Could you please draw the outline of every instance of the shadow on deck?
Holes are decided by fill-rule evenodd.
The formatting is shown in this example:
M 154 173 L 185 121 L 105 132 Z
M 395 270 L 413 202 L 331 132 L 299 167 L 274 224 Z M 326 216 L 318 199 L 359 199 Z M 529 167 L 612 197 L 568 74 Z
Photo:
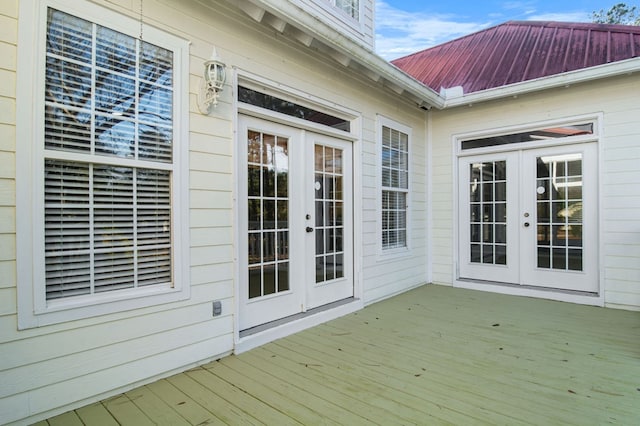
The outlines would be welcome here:
M 568 424 L 640 424 L 640 313 L 434 286 L 424 286 L 349 315 L 236 356 L 231 356 L 45 421 L 40 424 L 136 425 L 153 424 L 349 424 Z

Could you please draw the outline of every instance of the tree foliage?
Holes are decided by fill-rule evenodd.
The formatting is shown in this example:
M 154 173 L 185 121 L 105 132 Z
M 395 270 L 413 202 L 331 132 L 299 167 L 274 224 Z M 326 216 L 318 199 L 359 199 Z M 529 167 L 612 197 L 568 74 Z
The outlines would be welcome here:
M 592 13 L 591 18 L 594 23 L 611 24 L 636 25 L 640 25 L 640 12 L 637 6 L 628 5 L 625 3 L 617 3 L 607 10 L 602 9 L 599 11 Z

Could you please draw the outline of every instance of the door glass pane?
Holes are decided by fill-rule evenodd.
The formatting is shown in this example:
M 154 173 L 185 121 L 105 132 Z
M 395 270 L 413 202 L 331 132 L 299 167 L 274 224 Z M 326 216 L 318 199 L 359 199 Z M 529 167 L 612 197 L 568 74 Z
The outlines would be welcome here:
M 579 271 L 583 270 L 583 261 L 582 184 L 582 153 L 553 156 L 547 156 L 537 157 L 537 179 L 536 183 L 537 205 L 537 268 L 559 270 L 572 270 Z
M 344 257 L 342 238 L 344 231 L 344 217 L 342 184 L 343 180 L 343 150 L 335 148 L 316 144 L 314 149 L 315 179 L 315 207 L 316 221 L 315 234 L 316 241 L 315 266 L 316 284 L 344 277 L 344 273 L 342 261 Z
M 470 259 L 471 263 L 507 265 L 507 238 L 506 231 L 507 227 L 506 170 L 506 161 L 496 161 L 470 164 L 469 174 L 470 178 L 469 186 L 470 190 L 469 201 L 470 235 Z
M 248 294 L 250 299 L 289 290 L 289 254 L 288 209 L 289 205 L 288 192 L 288 175 L 289 171 L 288 148 L 288 139 L 278 136 L 256 131 L 249 131 L 247 137 L 248 156 L 247 160 L 248 196 L 247 200 L 248 258 Z

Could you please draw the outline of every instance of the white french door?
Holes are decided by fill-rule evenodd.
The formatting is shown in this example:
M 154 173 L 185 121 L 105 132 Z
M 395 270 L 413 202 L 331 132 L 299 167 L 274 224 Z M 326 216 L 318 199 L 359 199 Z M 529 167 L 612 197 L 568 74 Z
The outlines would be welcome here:
M 242 330 L 300 313 L 309 309 L 353 296 L 352 148 L 349 142 L 256 118 L 241 116 L 239 130 L 241 134 L 239 181 L 239 271 L 239 326 Z
M 597 164 L 597 144 L 589 143 L 478 155 L 459 158 L 459 278 L 594 293 L 598 291 Z
M 353 296 L 353 236 L 352 151 L 351 143 L 317 134 L 307 134 L 306 183 L 313 183 L 313 191 L 305 191 L 307 196 L 305 218 L 309 217 L 305 226 L 306 233 L 314 235 L 306 237 L 306 272 L 305 277 L 307 301 L 306 306 L 310 309 Z

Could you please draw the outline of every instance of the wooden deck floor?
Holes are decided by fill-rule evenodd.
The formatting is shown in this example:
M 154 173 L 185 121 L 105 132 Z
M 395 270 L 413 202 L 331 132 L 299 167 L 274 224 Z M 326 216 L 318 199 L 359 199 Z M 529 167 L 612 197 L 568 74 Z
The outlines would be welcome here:
M 605 424 L 640 425 L 640 312 L 628 312 L 434 286 L 425 286 L 320 326 L 236 356 L 226 358 L 42 422 L 51 425 L 241 424 L 303 425 L 332 424 L 461 424 L 538 424 Z

